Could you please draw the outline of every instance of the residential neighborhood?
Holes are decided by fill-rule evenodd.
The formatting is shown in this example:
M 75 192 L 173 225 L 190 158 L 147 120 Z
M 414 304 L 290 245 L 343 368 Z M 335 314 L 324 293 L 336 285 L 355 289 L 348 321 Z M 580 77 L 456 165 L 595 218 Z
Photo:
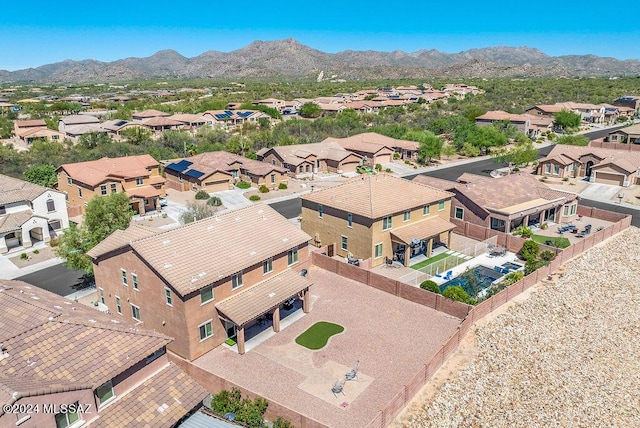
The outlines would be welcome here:
M 468 117 L 444 109 L 486 94 L 484 89 L 465 83 L 422 84 L 317 94 L 315 98 L 274 96 L 183 110 L 159 103 L 129 110 L 122 109 L 137 98 L 165 100 L 182 93 L 213 99 L 207 90 L 115 91 L 98 101 L 112 103 L 112 113 L 91 111 L 91 96 L 65 97 L 78 111 L 49 117 L 12 119 L 8 149 L 29 156 L 28 162 L 0 177 L 0 323 L 12 327 L 0 335 L 0 396 L 7 404 L 0 413 L 0 427 L 81 426 L 240 426 L 243 410 L 221 411 L 215 405 L 233 395 L 242 400 L 265 400 L 258 426 L 333 427 L 386 427 L 415 404 L 423 389 L 491 314 L 501 313 L 564 274 L 566 266 L 634 229 L 640 189 L 640 161 L 637 96 L 611 97 L 611 105 L 568 101 L 533 105 L 517 112 L 481 109 Z M 86 282 L 67 286 L 69 293 L 51 293 L 41 276 L 61 266 L 86 278 Z M 234 83 L 217 90 L 226 94 L 245 91 L 244 84 Z M 47 404 L 57 411 L 35 414 L 26 410 Z M 407 117 L 430 125 L 404 124 Z M 34 156 L 45 149 L 47 163 Z

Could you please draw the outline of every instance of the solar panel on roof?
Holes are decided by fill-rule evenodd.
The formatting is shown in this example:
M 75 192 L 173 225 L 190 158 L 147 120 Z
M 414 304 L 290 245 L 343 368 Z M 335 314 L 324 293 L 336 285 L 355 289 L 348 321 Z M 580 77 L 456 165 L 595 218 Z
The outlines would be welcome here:
M 166 168 L 181 173 L 186 170 L 189 166 L 193 164 L 192 162 L 185 160 L 181 160 L 181 161 L 167 165 Z
M 194 169 L 188 171 L 184 174 L 186 175 L 197 179 L 204 175 L 204 172 L 199 171 Z
M 244 118 L 245 118 L 251 115 L 253 113 L 249 111 L 245 111 L 247 112 L 237 112 L 238 115 Z

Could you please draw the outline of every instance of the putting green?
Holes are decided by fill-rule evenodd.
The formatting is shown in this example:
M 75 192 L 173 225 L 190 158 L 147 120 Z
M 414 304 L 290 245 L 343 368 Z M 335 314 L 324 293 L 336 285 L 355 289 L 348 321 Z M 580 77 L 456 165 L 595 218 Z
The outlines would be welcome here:
M 327 343 L 329 338 L 334 335 L 344 332 L 344 327 L 340 325 L 328 322 L 321 321 L 314 324 L 296 338 L 295 342 L 300 345 L 312 350 L 317 350 L 323 348 Z

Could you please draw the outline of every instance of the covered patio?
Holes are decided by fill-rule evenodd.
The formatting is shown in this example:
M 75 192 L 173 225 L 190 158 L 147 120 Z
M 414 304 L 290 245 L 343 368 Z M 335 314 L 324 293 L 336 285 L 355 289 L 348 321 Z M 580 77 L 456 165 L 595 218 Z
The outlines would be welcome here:
M 140 215 L 144 215 L 149 212 L 157 210 L 160 208 L 159 201 L 161 194 L 161 190 L 156 188 L 153 186 L 144 186 L 131 189 L 127 189 L 125 192 L 130 199 L 130 203 L 133 210 Z
M 530 227 L 538 227 L 543 223 L 547 222 L 556 223 L 561 211 L 563 200 L 559 199 L 554 201 L 550 201 L 540 198 L 499 210 L 489 209 L 491 216 L 491 229 L 509 233 L 521 226 Z
M 428 258 L 432 256 L 433 250 L 438 244 L 446 246 L 451 242 L 452 231 L 455 229 L 456 225 L 440 217 L 433 217 L 422 221 L 413 223 L 403 227 L 395 228 L 391 231 L 391 239 L 393 248 L 394 258 L 400 262 L 405 266 L 409 266 L 416 257 Z
M 245 330 L 258 323 L 265 320 L 265 316 L 270 317 L 272 329 L 275 333 L 280 332 L 281 308 L 293 305 L 296 298 L 301 299 L 303 312 L 308 313 L 310 308 L 309 303 L 309 288 L 313 283 L 305 277 L 306 270 L 300 273 L 292 270 L 288 270 L 245 290 L 233 295 L 217 304 L 216 308 L 220 317 L 227 326 L 227 333 L 230 338 L 235 334 L 238 352 L 240 354 L 244 354 L 246 350 L 245 343 Z

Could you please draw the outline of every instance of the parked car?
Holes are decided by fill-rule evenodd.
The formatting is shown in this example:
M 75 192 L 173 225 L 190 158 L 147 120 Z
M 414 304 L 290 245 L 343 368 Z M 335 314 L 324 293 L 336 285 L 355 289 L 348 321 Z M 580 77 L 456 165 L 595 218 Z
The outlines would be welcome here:
M 360 174 L 375 174 L 375 171 L 371 168 L 367 166 L 361 165 L 359 166 L 357 166 L 356 171 L 357 172 Z
M 166 207 L 168 204 L 168 202 L 166 198 L 160 198 L 159 201 L 160 206 L 162 207 Z

